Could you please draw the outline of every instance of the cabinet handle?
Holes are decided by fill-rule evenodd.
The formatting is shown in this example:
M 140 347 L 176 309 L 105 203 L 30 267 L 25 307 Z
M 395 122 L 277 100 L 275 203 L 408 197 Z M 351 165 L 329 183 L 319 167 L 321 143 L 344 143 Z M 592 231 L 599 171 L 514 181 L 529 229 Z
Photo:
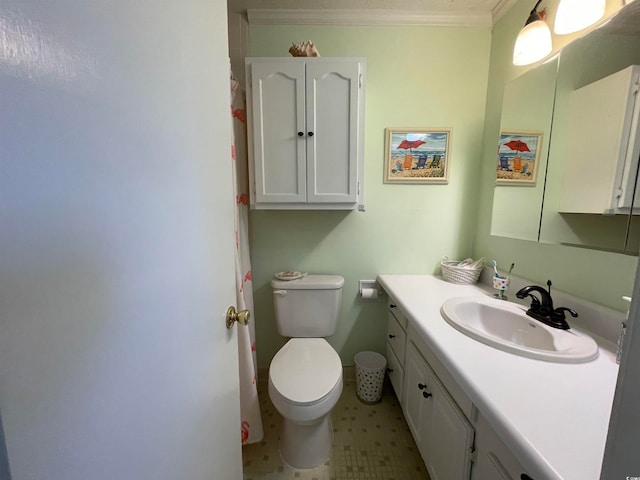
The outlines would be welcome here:
M 392 368 L 387 368 L 387 372 L 389 373 L 391 373 L 395 370 Z
M 418 383 L 418 387 L 421 391 L 422 390 L 424 389 L 428 387 L 427 386 L 426 384 Z
M 389 307 L 393 309 L 394 308 L 396 308 L 396 305 L 394 304 L 390 304 Z
M 301 137 L 305 134 L 301 131 L 300 131 L 296 134 L 300 137 Z
M 428 399 L 428 398 L 432 396 L 432 394 L 427 392 L 422 392 L 423 397 Z
M 390 339 L 392 339 L 396 337 L 396 335 L 389 334 L 388 337 Z
M 313 137 L 314 133 L 311 131 L 309 131 L 308 134 L 309 137 Z

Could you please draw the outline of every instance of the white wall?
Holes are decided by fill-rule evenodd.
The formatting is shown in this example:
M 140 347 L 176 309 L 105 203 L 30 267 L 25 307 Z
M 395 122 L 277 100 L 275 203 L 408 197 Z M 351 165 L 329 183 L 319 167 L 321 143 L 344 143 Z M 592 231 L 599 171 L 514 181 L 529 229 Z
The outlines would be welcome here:
M 0 407 L 13 480 L 190 480 L 215 478 L 223 463 L 236 463 L 241 471 L 239 414 L 217 418 L 211 414 L 214 399 L 237 405 L 237 390 L 222 391 L 215 386 L 220 364 L 237 376 L 233 361 L 209 347 L 216 330 L 211 320 L 220 317 L 220 330 L 227 331 L 212 298 L 221 293 L 233 299 L 233 259 L 229 276 L 215 271 L 219 251 L 232 252 L 230 153 L 229 91 L 226 6 L 223 1 L 55 1 L 3 1 L 0 7 L 0 381 Z M 212 433 L 224 433 L 227 444 L 237 446 L 237 456 L 225 458 Z M 212 213 L 228 216 L 229 223 L 219 230 Z

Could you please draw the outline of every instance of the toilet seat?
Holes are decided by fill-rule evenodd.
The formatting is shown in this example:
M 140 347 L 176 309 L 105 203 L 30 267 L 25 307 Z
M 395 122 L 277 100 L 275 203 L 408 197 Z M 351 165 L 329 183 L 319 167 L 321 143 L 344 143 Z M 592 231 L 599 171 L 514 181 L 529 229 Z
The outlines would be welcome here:
M 342 380 L 342 364 L 339 356 L 324 338 L 292 338 L 276 353 L 270 365 L 269 376 L 272 385 L 282 397 L 292 404 L 299 405 L 307 405 L 319 402 L 331 394 Z

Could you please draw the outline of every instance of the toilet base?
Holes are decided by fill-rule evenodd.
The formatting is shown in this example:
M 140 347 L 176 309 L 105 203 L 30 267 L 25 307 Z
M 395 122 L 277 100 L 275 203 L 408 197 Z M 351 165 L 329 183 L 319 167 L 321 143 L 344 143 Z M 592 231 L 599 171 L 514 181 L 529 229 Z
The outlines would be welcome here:
M 280 452 L 283 459 L 287 464 L 295 468 L 304 469 L 314 468 L 326 462 L 330 457 L 332 445 L 332 427 L 330 414 L 326 414 L 319 420 L 310 424 L 305 424 L 295 423 L 285 418 L 282 427 L 280 441 Z

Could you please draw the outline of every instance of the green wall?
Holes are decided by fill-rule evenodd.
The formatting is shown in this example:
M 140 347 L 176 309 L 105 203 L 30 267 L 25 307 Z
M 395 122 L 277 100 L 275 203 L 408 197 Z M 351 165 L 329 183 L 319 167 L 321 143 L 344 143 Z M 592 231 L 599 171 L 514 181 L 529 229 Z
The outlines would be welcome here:
M 506 83 L 526 71 L 526 67 L 516 67 L 511 64 L 511 56 L 514 40 L 532 5 L 530 1 L 519 1 L 509 12 L 496 23 L 493 30 L 484 140 L 484 158 L 479 176 L 480 188 L 477 230 L 473 250 L 473 255 L 496 259 L 501 266 L 516 262 L 515 274 L 542 284 L 551 278 L 555 287 L 582 298 L 623 311 L 627 308 L 620 296 L 631 294 L 637 265 L 637 257 L 600 251 L 497 237 L 490 235 L 496 148 L 498 144 L 503 87 Z M 569 36 L 554 36 L 553 41 L 556 50 L 577 35 Z M 606 16 L 619 8 L 619 2 L 608 1 Z M 551 13 L 555 12 L 558 1 L 545 2 Z M 547 20 L 553 26 L 553 16 Z
M 372 350 L 384 353 L 386 324 L 385 299 L 363 302 L 357 298 L 357 280 L 374 278 L 381 273 L 435 274 L 443 254 L 455 259 L 467 257 L 471 252 L 477 217 L 478 167 L 481 161 L 491 33 L 489 28 L 393 27 L 319 27 L 251 26 L 249 56 L 287 56 L 290 43 L 312 39 L 323 57 L 365 57 L 367 61 L 365 147 L 364 212 L 251 211 L 252 258 L 258 359 L 259 367 L 267 367 L 272 357 L 284 341 L 276 330 L 269 282 L 274 272 L 290 269 L 313 273 L 336 273 L 344 276 L 343 307 L 338 332 L 328 340 L 339 353 L 345 366 L 353 364 L 353 356 L 360 350 Z M 383 185 L 384 127 L 452 127 L 452 136 L 450 181 L 448 185 Z

